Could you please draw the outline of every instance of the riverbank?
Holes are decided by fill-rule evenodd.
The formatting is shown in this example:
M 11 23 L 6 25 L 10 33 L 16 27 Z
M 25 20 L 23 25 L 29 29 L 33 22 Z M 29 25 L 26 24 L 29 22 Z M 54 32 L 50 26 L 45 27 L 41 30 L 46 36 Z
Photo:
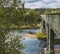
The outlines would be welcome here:
M 42 25 L 38 24 L 34 26 L 30 25 L 24 25 L 17 27 L 19 26 L 10 26 L 10 29 L 37 29 L 42 27 L 40 26 Z
M 37 38 L 36 35 L 32 34 L 19 34 L 19 36 L 26 37 L 33 38 Z

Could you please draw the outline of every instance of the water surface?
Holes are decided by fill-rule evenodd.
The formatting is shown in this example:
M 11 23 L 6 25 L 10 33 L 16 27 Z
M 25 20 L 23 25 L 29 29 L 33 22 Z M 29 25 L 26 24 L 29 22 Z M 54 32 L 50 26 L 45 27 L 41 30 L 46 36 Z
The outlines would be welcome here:
M 23 44 L 24 45 L 22 51 L 23 54 L 39 54 L 44 52 L 44 47 L 45 49 L 46 42 L 42 40 L 38 40 L 37 38 L 30 38 L 26 36 L 24 37 L 23 38 L 22 36 L 21 41 Z M 17 35 L 22 34 L 20 33 L 25 34 L 30 33 L 35 34 L 37 32 L 41 32 L 41 30 L 39 29 L 25 29 L 21 30 L 14 30 L 9 32 L 10 36 L 12 33 L 14 36 Z M 11 37 L 12 37 L 12 36 L 11 35 Z
M 44 49 L 45 42 L 43 40 L 39 40 L 35 38 L 33 38 L 23 37 L 22 41 L 24 45 L 23 53 L 26 54 L 36 54 L 43 53 Z M 24 38 L 25 38 L 25 39 L 24 40 Z

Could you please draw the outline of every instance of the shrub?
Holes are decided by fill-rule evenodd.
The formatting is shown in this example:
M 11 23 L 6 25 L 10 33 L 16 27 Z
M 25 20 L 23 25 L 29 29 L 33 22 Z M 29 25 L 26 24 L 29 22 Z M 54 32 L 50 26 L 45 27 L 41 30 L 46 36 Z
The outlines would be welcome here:
M 40 39 L 46 39 L 47 38 L 46 33 L 39 32 L 37 33 L 36 34 L 37 38 Z

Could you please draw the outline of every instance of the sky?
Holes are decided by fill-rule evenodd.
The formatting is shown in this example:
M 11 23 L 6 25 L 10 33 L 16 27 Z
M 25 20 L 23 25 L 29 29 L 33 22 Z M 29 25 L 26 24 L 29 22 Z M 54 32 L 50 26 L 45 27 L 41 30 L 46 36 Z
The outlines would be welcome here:
M 60 0 L 24 0 L 25 2 L 25 8 L 29 8 L 33 9 L 38 8 L 60 8 Z

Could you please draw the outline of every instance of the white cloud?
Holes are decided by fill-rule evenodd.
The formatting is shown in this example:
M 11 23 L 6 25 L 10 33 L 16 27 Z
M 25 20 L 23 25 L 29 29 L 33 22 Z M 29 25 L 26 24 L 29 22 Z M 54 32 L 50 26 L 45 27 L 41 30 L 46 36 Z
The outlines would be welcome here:
M 47 5 L 47 8 L 60 8 L 60 3 L 55 3 Z
M 25 6 L 26 8 L 60 8 L 60 0 L 37 0 L 37 1 L 35 0 L 35 1 L 34 0 L 26 0 Z M 28 3 L 27 1 L 29 1 Z M 29 2 L 31 2 L 29 3 Z

